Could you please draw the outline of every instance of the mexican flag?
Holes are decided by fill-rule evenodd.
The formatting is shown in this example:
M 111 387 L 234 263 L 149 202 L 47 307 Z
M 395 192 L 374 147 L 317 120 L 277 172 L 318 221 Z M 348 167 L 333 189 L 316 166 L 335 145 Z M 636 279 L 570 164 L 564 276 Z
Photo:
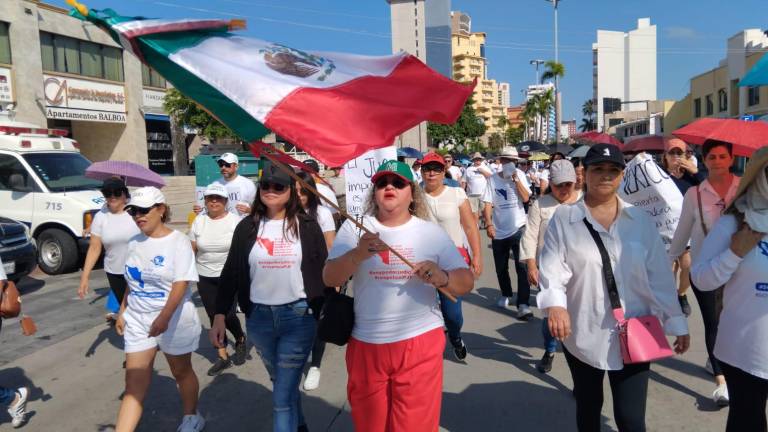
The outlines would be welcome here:
M 245 26 L 241 20 L 190 20 L 172 21 L 120 16 L 111 10 L 89 10 L 76 3 L 71 15 L 94 23 L 106 31 L 120 44 L 162 75 L 181 92 L 194 100 L 247 141 L 255 141 L 272 131 L 327 165 L 339 166 L 369 150 L 392 145 L 396 136 L 423 121 L 430 121 L 449 124 L 456 121 L 474 86 L 457 83 L 432 70 L 415 57 L 406 53 L 378 57 L 339 53 L 303 51 L 280 44 L 236 35 L 230 31 Z

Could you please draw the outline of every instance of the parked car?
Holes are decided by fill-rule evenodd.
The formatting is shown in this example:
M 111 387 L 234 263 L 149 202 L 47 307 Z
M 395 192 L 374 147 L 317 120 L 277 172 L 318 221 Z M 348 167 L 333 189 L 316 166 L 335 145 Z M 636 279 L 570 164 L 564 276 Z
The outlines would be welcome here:
M 32 271 L 36 265 L 36 247 L 30 235 L 29 230 L 24 224 L 8 218 L 0 217 L 0 258 L 2 261 L 5 272 L 10 280 L 17 282 Z

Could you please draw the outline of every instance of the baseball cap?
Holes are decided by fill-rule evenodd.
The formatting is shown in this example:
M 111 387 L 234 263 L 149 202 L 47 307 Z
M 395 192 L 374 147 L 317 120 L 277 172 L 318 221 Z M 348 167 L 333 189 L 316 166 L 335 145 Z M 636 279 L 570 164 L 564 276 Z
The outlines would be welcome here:
M 293 178 L 269 160 L 265 158 L 261 160 L 262 166 L 262 172 L 259 181 L 262 182 L 266 182 L 288 186 L 294 182 Z
M 512 146 L 506 146 L 502 148 L 500 153 L 497 157 L 497 159 L 505 158 L 506 159 L 512 159 L 516 160 L 520 159 L 518 152 L 516 148 Z
M 413 174 L 411 168 L 405 163 L 394 160 L 388 160 L 381 164 L 378 168 L 376 172 L 371 178 L 371 182 L 374 183 L 381 177 L 388 174 L 393 174 L 409 182 L 413 182 Z
M 228 198 L 228 194 L 225 187 L 219 183 L 213 183 L 208 185 L 203 194 L 204 197 L 211 196 L 218 196 Z
M 687 149 L 687 146 L 685 142 L 679 138 L 673 137 L 666 137 L 663 139 L 664 147 L 664 151 L 667 152 L 675 148 L 680 149 L 684 154 Z
M 591 147 L 583 159 L 582 162 L 586 169 L 589 165 L 605 162 L 613 163 L 622 167 L 623 169 L 625 167 L 624 156 L 617 146 L 610 144 L 598 144 Z
M 425 165 L 429 163 L 437 163 L 443 166 L 447 165 L 446 164 L 445 159 L 439 154 L 435 152 L 429 152 L 423 157 L 421 161 L 422 165 Z
M 128 203 L 125 207 L 125 209 L 132 207 L 149 208 L 157 204 L 164 204 L 166 201 L 164 195 L 158 188 L 151 186 L 137 188 L 132 194 Z
M 319 173 L 320 170 L 319 165 L 316 160 L 310 159 L 306 159 L 308 160 L 303 161 L 304 164 L 311 168 L 316 172 L 314 173 Z
M 223 161 L 230 164 L 239 164 L 239 160 L 237 156 L 235 154 L 231 153 L 224 153 L 217 159 L 217 163 L 219 161 Z
M 569 182 L 576 183 L 576 175 L 574 165 L 569 161 L 564 159 L 553 161 L 550 167 L 550 179 L 552 184 L 558 185 Z
M 755 181 L 761 169 L 763 169 L 768 163 L 768 146 L 763 146 L 751 155 L 746 165 L 744 173 L 739 182 L 739 186 L 735 196 L 737 198 L 744 194 L 749 186 Z
M 479 152 L 475 152 L 472 156 L 472 160 L 480 159 L 484 159 L 481 153 Z

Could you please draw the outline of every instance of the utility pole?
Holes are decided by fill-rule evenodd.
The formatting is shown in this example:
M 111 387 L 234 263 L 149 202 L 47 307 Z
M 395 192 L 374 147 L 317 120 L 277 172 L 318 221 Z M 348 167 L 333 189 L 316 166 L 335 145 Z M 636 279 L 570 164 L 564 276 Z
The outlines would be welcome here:
M 559 85 L 559 77 L 555 76 L 555 103 L 556 143 L 559 143 L 560 137 L 560 108 Z M 558 31 L 558 5 L 561 0 L 545 0 L 552 3 L 554 8 L 554 37 L 555 57 L 555 61 L 559 63 Z
M 529 64 L 534 65 L 535 67 L 535 76 L 536 78 L 534 84 L 539 84 L 539 67 L 540 65 L 545 63 L 545 60 L 536 59 L 534 60 L 530 60 Z

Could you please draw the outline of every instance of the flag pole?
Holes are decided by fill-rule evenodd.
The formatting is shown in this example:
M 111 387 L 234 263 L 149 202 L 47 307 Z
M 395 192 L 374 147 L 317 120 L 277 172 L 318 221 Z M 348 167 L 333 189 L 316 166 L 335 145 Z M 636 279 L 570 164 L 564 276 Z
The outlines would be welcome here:
M 345 218 L 350 221 L 358 228 L 368 234 L 377 235 L 361 223 L 357 221 L 355 217 L 350 216 L 347 212 L 343 210 L 335 203 L 317 191 L 314 185 L 310 185 L 297 175 L 294 170 L 280 161 L 267 151 L 262 151 L 260 154 L 268 159 L 279 168 L 300 184 L 302 188 L 307 190 L 314 194 L 324 201 L 341 214 Z M 415 265 L 406 258 L 399 252 L 387 244 L 382 242 L 387 249 L 414 270 Z M 444 287 L 436 287 L 436 289 L 442 293 L 453 302 L 457 302 L 456 298 Z M 266 143 L 262 143 L 266 148 L 271 150 L 277 152 L 278 150 Z M 250 144 L 253 148 L 254 144 Z

